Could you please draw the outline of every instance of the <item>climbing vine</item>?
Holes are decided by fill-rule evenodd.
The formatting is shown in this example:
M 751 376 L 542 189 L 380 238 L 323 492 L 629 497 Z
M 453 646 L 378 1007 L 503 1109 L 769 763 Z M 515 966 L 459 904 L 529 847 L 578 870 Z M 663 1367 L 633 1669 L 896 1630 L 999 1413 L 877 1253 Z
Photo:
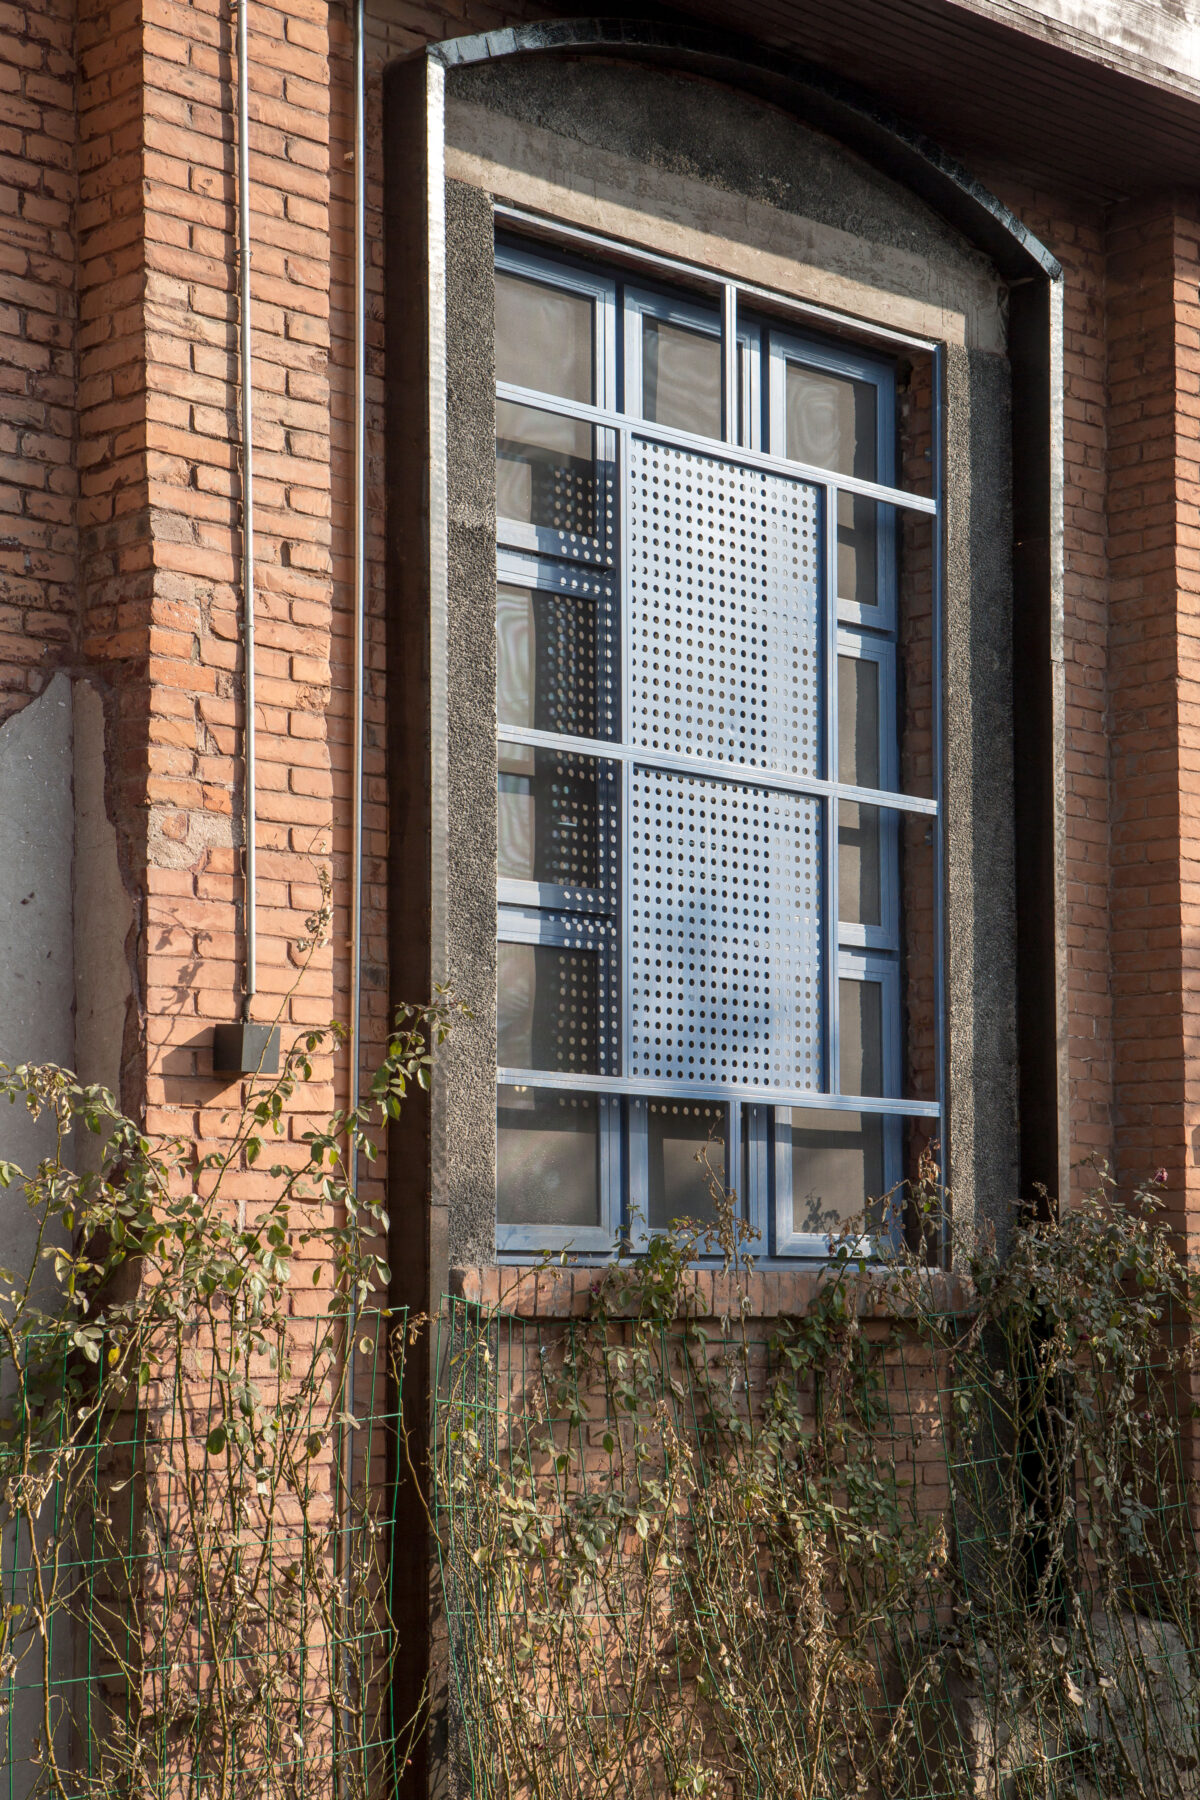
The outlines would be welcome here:
M 715 1190 L 718 1225 L 655 1240 L 647 1257 L 597 1274 L 586 1317 L 559 1324 L 459 1304 L 446 1328 L 434 1487 L 460 1735 L 475 1794 L 494 1800 L 671 1796 L 830 1800 L 836 1797 L 1176 1796 L 1200 1792 L 1200 1568 L 1186 1476 L 1196 1279 L 1177 1252 L 1153 1187 L 1122 1203 L 1107 1180 L 1055 1225 L 1018 1217 L 1003 1257 L 989 1238 L 958 1242 L 953 1283 L 903 1247 L 873 1263 L 861 1224 L 838 1238 L 801 1314 L 762 1320 L 769 1278 L 754 1272 L 731 1196 Z M 943 1227 L 937 1172 L 930 1162 L 897 1202 L 915 1243 L 938 1241 Z M 718 1303 L 700 1307 L 693 1264 L 716 1261 Z
M 335 1028 L 300 1033 L 275 1077 L 250 1080 L 220 1148 L 153 1136 L 121 1113 L 111 1094 L 51 1065 L 0 1067 L 0 1096 L 40 1121 L 47 1149 L 33 1169 L 0 1162 L 0 1186 L 24 1197 L 37 1223 L 36 1255 L 26 1268 L 0 1271 L 0 1527 L 5 1583 L 0 1608 L 0 1698 L 7 1776 L 13 1790 L 67 1800 L 201 1794 L 214 1800 L 266 1800 L 323 1790 L 358 1796 L 386 1789 L 421 1722 L 391 1717 L 390 1669 L 396 1646 L 386 1578 L 388 1442 L 403 1365 L 403 1335 L 386 1311 L 385 1216 L 350 1177 L 355 1158 L 369 1168 L 385 1127 L 414 1085 L 424 1085 L 455 1008 L 444 994 L 428 1007 L 403 1009 L 365 1102 L 295 1136 L 292 1103 L 340 1035 Z M 322 874 L 324 901 L 301 952 L 309 957 L 329 930 L 329 885 Z M 264 1198 L 249 1207 L 233 1197 L 253 1170 Z

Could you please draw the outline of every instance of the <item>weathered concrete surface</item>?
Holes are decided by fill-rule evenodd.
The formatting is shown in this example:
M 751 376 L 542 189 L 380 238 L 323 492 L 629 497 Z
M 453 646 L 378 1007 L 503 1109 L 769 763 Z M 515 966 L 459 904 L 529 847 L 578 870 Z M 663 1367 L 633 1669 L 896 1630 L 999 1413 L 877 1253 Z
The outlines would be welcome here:
M 72 908 L 73 839 L 72 684 L 65 675 L 57 675 L 43 693 L 0 728 L 0 1062 L 53 1061 L 71 1065 L 74 1054 L 74 970 Z M 45 1153 L 48 1135 L 16 1107 L 0 1106 L 0 1154 L 26 1168 Z M 16 1268 L 33 1250 L 37 1232 L 20 1195 L 0 1199 L 5 1265 Z
M 456 991 L 474 1015 L 456 1028 L 440 1055 L 444 1077 L 437 1097 L 445 1109 L 440 1136 L 446 1148 L 442 1167 L 452 1261 L 489 1261 L 494 1257 L 496 1223 L 495 1102 L 497 957 L 495 732 L 496 728 L 495 548 L 494 263 L 492 206 L 478 189 L 446 183 L 447 377 L 449 614 L 446 626 L 449 735 L 447 766 L 448 820 L 446 886 L 454 900 L 447 917 L 447 950 Z
M 133 915 L 118 864 L 115 832 L 105 812 L 104 709 L 95 688 L 59 673 L 41 696 L 0 727 L 0 1062 L 53 1061 L 75 1069 L 85 1081 L 104 1082 L 119 1098 L 122 1044 L 131 979 L 125 944 Z M 24 1113 L 6 1106 L 0 1112 L 0 1155 L 27 1168 L 50 1148 L 50 1136 Z M 4 1262 L 17 1269 L 33 1250 L 36 1232 L 22 1199 L 14 1194 L 0 1208 L 5 1238 Z
M 825 136 L 767 105 L 725 87 L 635 66 L 577 59 L 548 71 L 538 59 L 518 59 L 455 71 L 448 88 L 446 172 L 502 198 L 791 295 L 872 320 L 883 304 L 891 327 L 1003 354 L 1005 306 L 991 265 L 909 192 Z
M 73 840 L 72 683 L 60 673 L 38 698 L 0 727 L 0 1062 L 52 1061 L 70 1065 L 74 1055 L 72 889 Z M 40 1651 L 30 1649 L 21 1680 L 30 1686 L 18 1695 L 9 1724 L 15 1795 L 31 1792 L 38 1772 L 31 1759 L 41 1725 L 41 1697 L 36 1675 Z M 0 1262 L 20 1277 L 30 1267 L 38 1249 L 38 1221 L 20 1188 L 0 1190 Z M 0 1155 L 28 1170 L 53 1149 L 54 1139 L 44 1123 L 35 1124 L 23 1109 L 0 1102 Z M 69 1631 L 63 1630 L 54 1644 L 58 1679 L 68 1676 L 72 1651 Z M 9 1370 L 0 1368 L 0 1393 L 13 1391 Z M 0 1552 L 7 1568 L 11 1560 L 12 1542 L 6 1533 Z

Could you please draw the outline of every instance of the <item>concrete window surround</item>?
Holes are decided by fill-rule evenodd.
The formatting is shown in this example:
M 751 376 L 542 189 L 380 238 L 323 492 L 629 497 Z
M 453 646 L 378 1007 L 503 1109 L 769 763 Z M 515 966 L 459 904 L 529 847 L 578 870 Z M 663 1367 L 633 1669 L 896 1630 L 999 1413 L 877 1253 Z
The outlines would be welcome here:
M 423 428 L 431 480 L 426 518 L 414 516 L 405 462 L 417 441 L 396 444 L 391 481 L 396 607 L 393 635 L 394 977 L 398 995 L 447 978 L 474 1014 L 452 1037 L 425 1121 L 406 1144 L 393 1207 L 404 1239 L 427 1260 L 413 1294 L 436 1304 L 452 1270 L 495 1262 L 495 1138 L 496 878 L 492 264 L 496 202 L 519 207 L 845 314 L 850 330 L 917 333 L 944 346 L 946 456 L 944 722 L 948 1175 L 958 1215 L 1004 1226 L 1018 1190 L 1016 915 L 1013 772 L 1013 608 L 1008 292 L 992 264 L 921 200 L 833 140 L 757 99 L 724 86 L 628 62 L 547 55 L 404 73 L 411 91 L 427 75 L 425 118 L 409 110 L 389 153 L 426 158 L 425 210 L 406 197 L 393 203 L 388 263 L 402 255 L 426 321 L 418 343 L 405 307 L 389 319 L 392 395 Z M 414 882 L 414 853 L 428 862 Z

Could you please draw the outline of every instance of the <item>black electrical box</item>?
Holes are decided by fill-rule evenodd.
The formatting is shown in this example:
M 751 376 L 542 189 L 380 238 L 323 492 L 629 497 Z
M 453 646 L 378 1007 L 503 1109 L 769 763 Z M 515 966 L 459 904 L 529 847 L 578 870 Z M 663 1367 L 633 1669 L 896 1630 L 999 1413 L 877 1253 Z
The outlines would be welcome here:
M 236 1076 L 247 1075 L 276 1075 L 279 1071 L 280 1035 L 278 1026 L 241 1022 L 217 1025 L 214 1030 L 212 1067 L 214 1075 Z

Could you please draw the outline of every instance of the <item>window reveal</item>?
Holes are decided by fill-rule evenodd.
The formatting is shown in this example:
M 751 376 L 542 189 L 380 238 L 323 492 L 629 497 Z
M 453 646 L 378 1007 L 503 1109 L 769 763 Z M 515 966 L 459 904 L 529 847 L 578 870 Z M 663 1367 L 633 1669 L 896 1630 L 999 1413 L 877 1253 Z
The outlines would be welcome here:
M 498 1241 L 501 1251 L 634 1248 L 677 1216 L 711 1217 L 709 1171 L 735 1187 L 774 1255 L 822 1255 L 830 1232 L 898 1183 L 914 1143 L 938 1135 L 935 799 L 930 770 L 931 659 L 917 655 L 901 722 L 899 659 L 932 641 L 935 502 L 895 487 L 895 373 L 888 363 L 754 319 L 727 283 L 720 308 L 507 244 L 497 249 L 497 367 L 499 956 Z M 926 604 L 901 603 L 900 550 Z

